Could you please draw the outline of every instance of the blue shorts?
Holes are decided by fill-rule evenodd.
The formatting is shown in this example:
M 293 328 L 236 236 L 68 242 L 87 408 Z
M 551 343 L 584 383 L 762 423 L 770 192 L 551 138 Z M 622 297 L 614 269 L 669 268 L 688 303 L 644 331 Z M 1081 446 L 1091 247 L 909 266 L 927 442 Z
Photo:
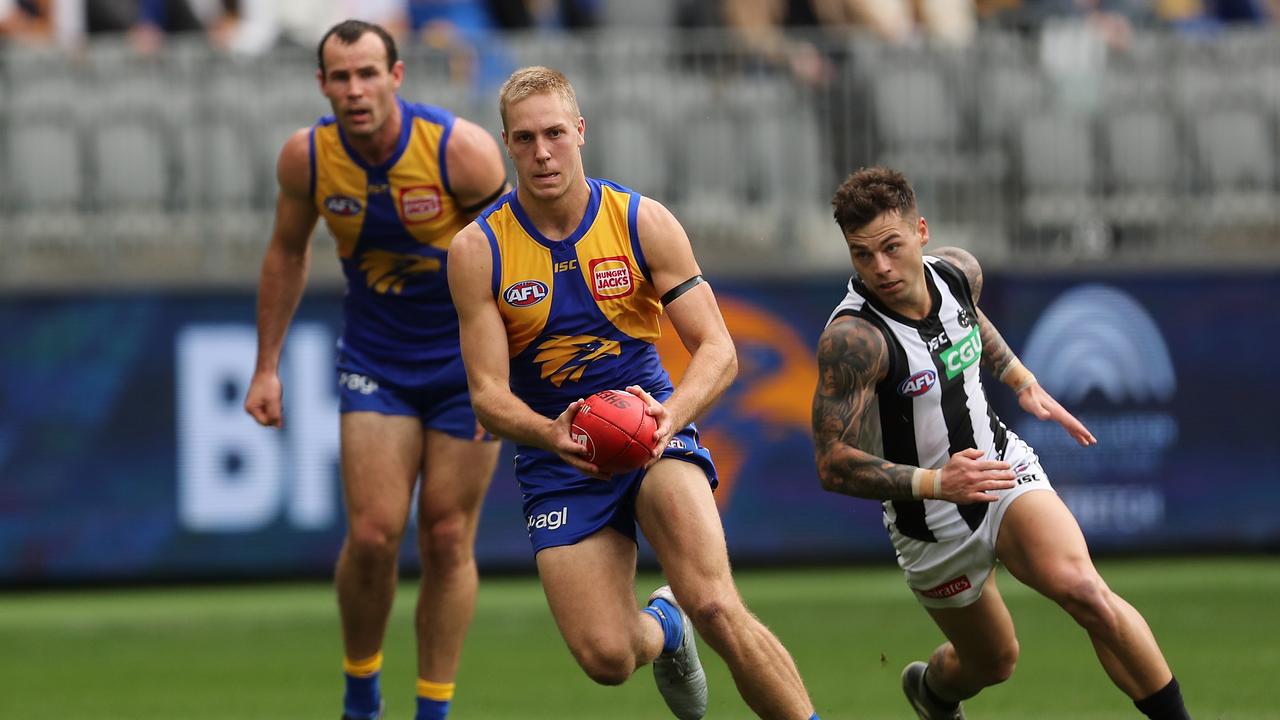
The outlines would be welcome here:
M 544 548 L 574 544 L 606 527 L 611 527 L 635 541 L 636 536 L 635 499 L 645 473 L 644 469 L 616 476 L 604 481 L 585 476 L 552 453 L 540 449 L 520 446 L 515 457 L 515 474 L 521 488 L 528 533 L 535 554 Z M 700 445 L 696 428 L 692 424 L 673 436 L 662 456 L 685 461 L 702 468 L 713 491 L 718 484 L 717 473 L 709 451 Z
M 422 382 L 411 386 L 399 385 L 386 381 L 375 368 L 345 353 L 340 355 L 337 365 L 337 376 L 340 412 L 371 412 L 387 415 L 414 416 L 420 418 L 424 428 L 440 431 L 454 437 L 471 440 L 475 435 L 477 421 L 471 405 L 464 367 L 460 356 L 450 359 L 424 374 Z

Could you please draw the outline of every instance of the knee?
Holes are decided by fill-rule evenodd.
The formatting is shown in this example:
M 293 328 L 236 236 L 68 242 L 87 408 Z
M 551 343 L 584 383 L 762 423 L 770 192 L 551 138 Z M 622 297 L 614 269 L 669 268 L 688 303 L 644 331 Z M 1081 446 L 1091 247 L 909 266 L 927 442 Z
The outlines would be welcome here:
M 581 668 L 595 682 L 602 685 L 611 686 L 621 685 L 631 676 L 635 669 L 635 659 L 633 653 L 623 648 L 610 649 L 596 645 L 592 647 L 575 651 L 574 655 Z
M 1078 573 L 1060 582 L 1053 598 L 1083 627 L 1092 633 L 1104 633 L 1115 627 L 1118 619 L 1110 601 L 1111 591 L 1096 573 Z
M 990 686 L 1002 683 L 1011 678 L 1014 672 L 1019 655 L 1020 648 L 1018 642 L 1014 640 L 991 657 L 982 669 L 983 679 L 983 686 Z
M 736 610 L 742 607 L 740 603 L 732 603 L 720 597 L 714 596 L 698 600 L 684 608 L 698 632 L 705 637 L 714 639 L 727 633 L 731 627 Z
M 466 520 L 459 514 L 452 514 L 444 517 L 421 521 L 422 525 L 418 537 L 420 554 L 426 564 L 449 567 L 463 564 L 471 558 L 471 545 Z
M 397 554 L 403 530 L 395 524 L 377 519 L 363 518 L 351 518 L 347 535 L 348 551 L 363 560 L 394 558 Z

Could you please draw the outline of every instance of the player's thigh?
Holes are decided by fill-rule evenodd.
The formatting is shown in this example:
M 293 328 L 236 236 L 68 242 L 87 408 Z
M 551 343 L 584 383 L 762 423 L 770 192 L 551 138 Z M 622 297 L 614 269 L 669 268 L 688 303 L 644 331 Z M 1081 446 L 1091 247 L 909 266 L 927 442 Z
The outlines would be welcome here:
M 1048 491 L 1037 491 L 1024 494 L 1012 503 L 1003 517 L 997 538 L 996 553 L 1001 562 L 1015 578 L 1043 594 L 1054 597 L 1084 576 L 1096 577 L 1085 539 L 1077 521 L 1056 493 Z
M 566 642 L 576 655 L 588 651 L 593 644 L 609 647 L 630 647 L 630 632 L 639 609 L 634 588 L 637 549 L 634 541 L 610 528 L 605 528 L 574 544 L 545 548 L 536 554 L 536 564 L 550 610 Z
M 422 433 L 425 450 L 421 459 L 422 464 L 418 511 L 421 527 L 436 519 L 446 519 L 460 515 L 469 526 L 474 526 L 498 461 L 500 446 L 499 441 L 476 441 L 460 438 L 435 430 L 426 430 Z
M 713 495 L 703 470 L 694 464 L 675 459 L 662 459 L 649 468 L 638 492 L 636 503 L 637 521 L 656 554 L 666 576 L 678 598 L 689 604 L 696 604 L 704 593 L 720 594 L 733 588 L 723 527 Z
M 386 530 L 400 532 L 406 522 L 414 485 L 418 476 L 423 447 L 421 424 L 417 417 L 366 412 L 349 412 L 341 415 L 341 476 L 347 513 L 352 523 L 373 523 Z
M 997 587 L 996 578 L 997 573 L 994 569 L 988 576 L 984 584 L 982 593 L 976 601 L 964 607 L 946 608 L 925 608 L 946 637 L 951 642 L 962 662 L 993 662 L 1011 652 L 1016 653 L 1016 633 L 1012 618 Z

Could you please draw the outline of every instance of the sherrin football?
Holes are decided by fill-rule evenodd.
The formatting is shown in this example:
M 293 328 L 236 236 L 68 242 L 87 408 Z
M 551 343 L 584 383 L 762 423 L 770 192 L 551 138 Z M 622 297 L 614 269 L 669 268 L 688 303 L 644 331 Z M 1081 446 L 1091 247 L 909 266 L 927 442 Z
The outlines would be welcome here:
M 596 465 L 606 474 L 620 474 L 635 470 L 645 465 L 650 458 L 657 421 L 645 411 L 645 401 L 632 393 L 616 390 L 605 390 L 589 396 L 579 408 L 571 424 L 572 438 L 587 448 L 586 459 Z

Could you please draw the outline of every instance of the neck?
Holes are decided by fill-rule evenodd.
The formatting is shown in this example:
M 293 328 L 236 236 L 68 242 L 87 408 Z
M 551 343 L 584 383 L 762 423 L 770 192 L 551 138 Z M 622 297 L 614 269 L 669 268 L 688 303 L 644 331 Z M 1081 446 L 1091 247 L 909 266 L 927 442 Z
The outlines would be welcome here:
M 574 232 L 582 221 L 590 201 L 590 188 L 585 179 L 579 179 L 562 195 L 552 199 L 543 200 L 529 196 L 521 183 L 517 188 L 517 196 L 522 207 L 533 224 L 544 237 L 553 240 L 562 240 Z
M 386 121 L 382 125 L 374 135 L 363 137 L 355 137 L 348 134 L 347 139 L 353 149 L 370 165 L 379 165 L 386 161 L 394 152 L 399 143 L 403 119 L 400 105 L 398 101 L 393 103 L 392 110 Z

